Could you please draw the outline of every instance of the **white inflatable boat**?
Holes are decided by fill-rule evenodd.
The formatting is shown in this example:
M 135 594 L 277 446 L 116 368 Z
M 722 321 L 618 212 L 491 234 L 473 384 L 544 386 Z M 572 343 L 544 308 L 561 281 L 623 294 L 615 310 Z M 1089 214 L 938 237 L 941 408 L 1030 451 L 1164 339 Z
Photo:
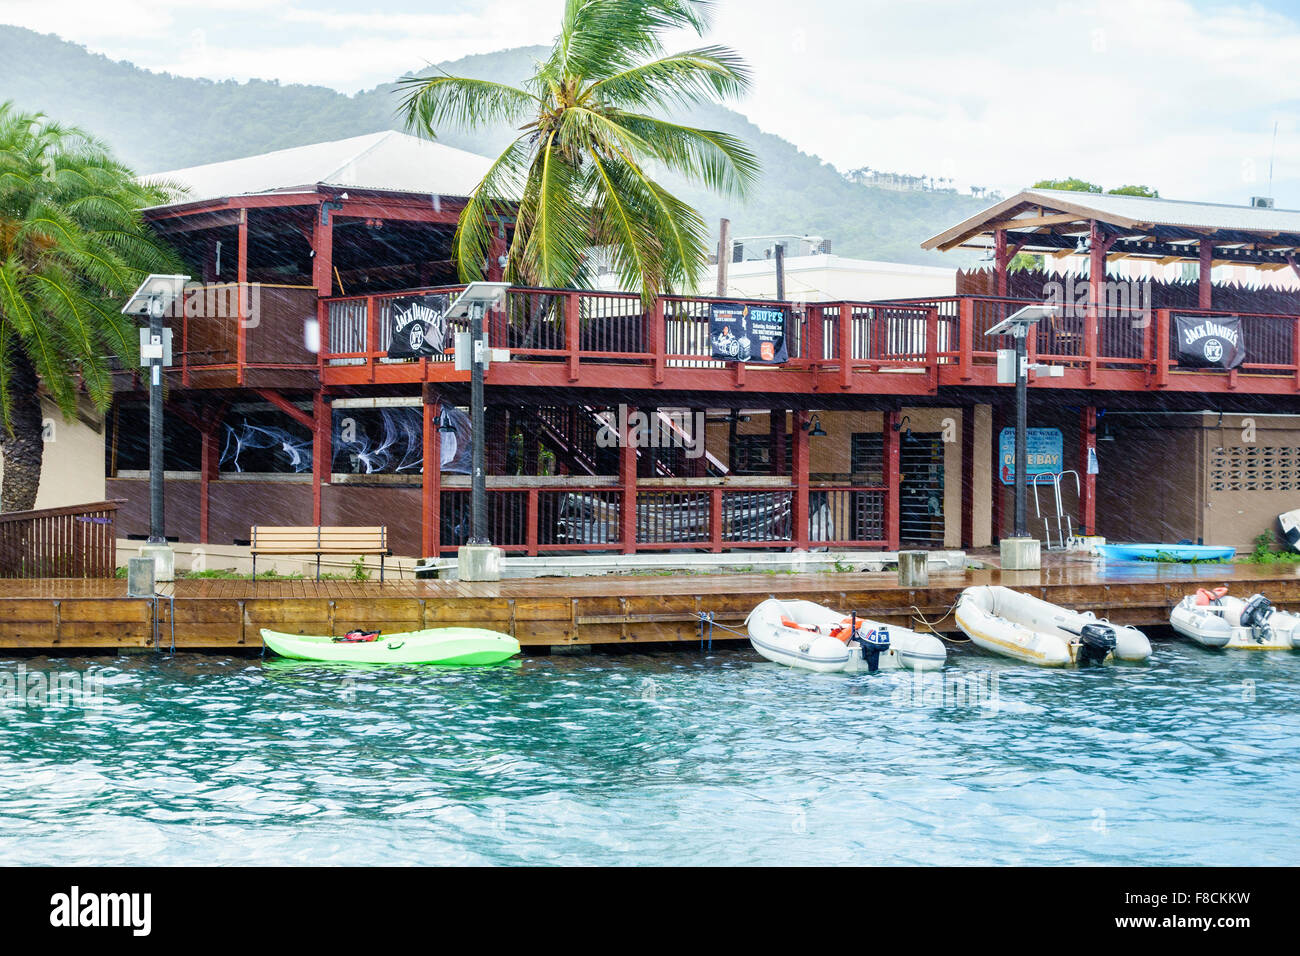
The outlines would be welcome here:
M 1098 619 L 1090 612 L 1076 612 L 1001 586 L 975 586 L 963 591 L 954 612 L 957 625 L 977 645 L 989 651 L 1042 666 L 1062 666 L 1074 663 L 1100 663 L 1110 658 L 1142 662 L 1151 655 L 1151 644 L 1142 632 L 1132 627 L 1116 625 Z
M 757 606 L 745 621 L 753 648 L 765 658 L 789 666 L 824 672 L 894 669 L 930 670 L 942 668 L 946 660 L 946 648 L 939 638 L 898 626 L 887 625 L 851 614 L 846 615 L 809 601 L 768 599 Z
M 1276 610 L 1263 594 L 1256 594 L 1245 600 L 1228 595 L 1226 586 L 1211 590 L 1203 588 L 1186 597 L 1173 608 L 1170 615 L 1171 626 L 1179 633 L 1206 647 L 1257 650 L 1283 650 L 1300 649 L 1300 616 Z

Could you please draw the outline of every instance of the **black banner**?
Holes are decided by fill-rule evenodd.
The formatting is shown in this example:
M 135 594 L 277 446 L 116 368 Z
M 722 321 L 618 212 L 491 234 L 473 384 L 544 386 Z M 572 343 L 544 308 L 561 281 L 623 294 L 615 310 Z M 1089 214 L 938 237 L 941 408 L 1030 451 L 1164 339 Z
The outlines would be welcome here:
M 450 296 L 444 293 L 407 296 L 391 300 L 390 311 L 391 337 L 387 353 L 389 358 L 416 358 L 440 355 L 452 344 L 445 316 L 450 303 Z
M 1231 369 L 1240 366 L 1246 357 L 1246 352 L 1240 318 L 1236 316 L 1185 316 L 1179 315 L 1174 317 L 1177 343 L 1177 361 L 1179 365 L 1204 368 Z
M 786 337 L 786 312 L 783 308 L 719 303 L 711 305 L 709 330 L 712 358 L 717 360 L 761 364 L 782 364 L 788 360 Z

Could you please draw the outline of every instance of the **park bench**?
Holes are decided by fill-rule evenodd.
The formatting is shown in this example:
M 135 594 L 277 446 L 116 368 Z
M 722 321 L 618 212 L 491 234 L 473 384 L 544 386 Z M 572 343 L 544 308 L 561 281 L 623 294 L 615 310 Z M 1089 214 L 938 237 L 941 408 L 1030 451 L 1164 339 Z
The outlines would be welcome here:
M 254 578 L 256 578 L 256 562 L 258 555 L 315 555 L 319 581 L 322 555 L 380 555 L 380 581 L 384 580 L 384 558 L 392 553 L 388 546 L 386 526 L 370 527 L 325 526 L 316 527 L 252 526 L 250 536 L 250 553 L 252 557 Z

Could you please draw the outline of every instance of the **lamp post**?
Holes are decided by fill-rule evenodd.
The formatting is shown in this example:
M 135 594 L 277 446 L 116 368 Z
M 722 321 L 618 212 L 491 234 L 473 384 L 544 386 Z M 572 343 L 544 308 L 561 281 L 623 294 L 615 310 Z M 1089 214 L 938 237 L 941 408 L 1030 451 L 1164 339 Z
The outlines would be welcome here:
M 1028 536 L 1026 511 L 1027 453 L 1027 390 L 1029 366 L 1027 354 L 1027 338 L 1029 329 L 1042 319 L 1057 314 L 1054 306 L 1034 305 L 1022 308 L 989 329 L 986 334 L 992 336 L 1010 334 L 1014 342 L 1014 349 L 999 351 L 998 382 L 1004 384 L 1014 381 L 1016 396 L 1016 416 L 1015 433 L 1013 537 L 1001 541 L 1003 569 L 1012 570 L 1040 568 L 1039 541 Z M 1063 371 L 1059 366 L 1034 366 L 1057 376 Z M 1010 352 L 1011 370 L 1006 369 L 1005 352 Z
M 467 336 L 457 335 L 457 370 L 468 364 L 471 384 L 470 405 L 471 431 L 471 534 L 466 546 L 462 547 L 458 555 L 458 574 L 461 580 L 495 580 L 499 578 L 500 549 L 492 547 L 488 536 L 485 465 L 484 374 L 490 362 L 490 352 L 483 326 L 484 315 L 503 300 L 510 284 L 502 282 L 473 282 L 450 304 L 446 315 L 447 319 L 470 318 L 470 331 Z
M 147 327 L 141 329 L 141 362 L 149 371 L 149 450 L 150 516 L 148 542 L 140 550 L 142 557 L 152 557 L 155 563 L 155 581 L 168 581 L 174 579 L 174 556 L 165 542 L 162 369 L 170 360 L 171 330 L 162 328 L 162 320 L 177 299 L 181 297 L 189 275 L 149 275 L 122 309 L 123 314 L 148 318 Z

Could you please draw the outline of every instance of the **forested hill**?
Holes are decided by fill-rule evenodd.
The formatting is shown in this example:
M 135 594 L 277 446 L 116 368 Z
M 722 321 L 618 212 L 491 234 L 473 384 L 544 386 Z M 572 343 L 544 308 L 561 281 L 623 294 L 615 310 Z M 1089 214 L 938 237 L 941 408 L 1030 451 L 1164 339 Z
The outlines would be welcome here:
M 84 47 L 17 27 L 0 26 L 0 99 L 84 127 L 108 142 L 126 162 L 141 172 L 152 172 L 249 155 L 275 149 L 402 127 L 394 114 L 397 98 L 387 86 L 348 96 L 324 87 L 257 80 L 244 83 L 187 78 L 152 72 L 87 51 Z M 778 136 L 764 133 L 735 110 L 710 105 L 675 118 L 741 136 L 760 154 L 764 178 L 743 206 L 685 186 L 680 191 L 711 223 L 728 214 L 735 234 L 809 233 L 829 237 L 838 254 L 906 262 L 960 265 L 959 258 L 923 252 L 920 241 L 975 213 L 986 201 L 944 192 L 898 192 L 850 183 L 833 167 Z M 438 65 L 450 73 L 495 78 L 524 77 L 543 48 L 531 47 L 469 57 Z M 445 130 L 439 140 L 450 145 L 489 155 L 508 141 L 509 129 Z

